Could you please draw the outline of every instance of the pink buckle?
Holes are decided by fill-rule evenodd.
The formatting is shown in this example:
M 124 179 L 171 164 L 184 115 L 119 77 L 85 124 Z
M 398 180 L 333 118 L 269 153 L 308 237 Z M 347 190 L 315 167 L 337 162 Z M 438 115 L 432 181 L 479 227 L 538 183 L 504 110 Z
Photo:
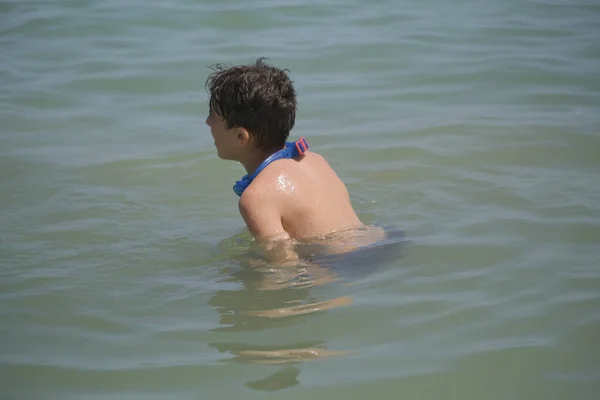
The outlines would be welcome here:
M 303 137 L 302 136 L 295 144 L 297 149 L 300 155 L 304 155 L 305 153 L 308 149 L 308 144 L 305 138 Z

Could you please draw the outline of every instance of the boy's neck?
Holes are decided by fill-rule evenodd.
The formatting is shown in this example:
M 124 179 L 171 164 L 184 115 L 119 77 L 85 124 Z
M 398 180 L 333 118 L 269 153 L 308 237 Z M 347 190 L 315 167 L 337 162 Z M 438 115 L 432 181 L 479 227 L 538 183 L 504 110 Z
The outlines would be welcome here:
M 249 155 L 247 159 L 239 161 L 245 169 L 248 175 L 253 174 L 264 161 L 270 156 L 278 151 L 280 149 L 272 151 L 258 152 L 254 154 Z

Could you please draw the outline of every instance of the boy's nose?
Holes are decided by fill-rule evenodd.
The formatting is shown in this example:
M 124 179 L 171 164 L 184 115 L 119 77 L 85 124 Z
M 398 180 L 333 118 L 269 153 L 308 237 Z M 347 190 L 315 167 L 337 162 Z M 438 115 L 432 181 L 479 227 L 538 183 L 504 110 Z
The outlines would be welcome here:
M 211 117 L 210 115 L 208 116 L 207 117 L 205 121 L 205 122 L 209 127 L 211 124 Z

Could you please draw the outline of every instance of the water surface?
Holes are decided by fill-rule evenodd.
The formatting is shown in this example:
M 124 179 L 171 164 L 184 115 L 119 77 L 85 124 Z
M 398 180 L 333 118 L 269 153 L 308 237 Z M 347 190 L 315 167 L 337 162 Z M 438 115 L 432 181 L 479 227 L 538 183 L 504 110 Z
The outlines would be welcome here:
M 0 394 L 7 399 L 88 399 L 262 398 L 267 391 L 277 398 L 595 399 L 600 389 L 600 43 L 600 5 L 585 0 L 489 1 L 231 1 L 224 3 L 204 1 L 7 1 L 0 3 L 0 316 Z M 295 137 L 306 136 L 314 150 L 324 154 L 349 187 L 356 208 L 364 222 L 395 227 L 405 234 L 399 257 L 354 259 L 354 275 L 329 266 L 283 273 L 249 266 L 249 242 L 230 186 L 244 173 L 238 164 L 218 160 L 204 119 L 208 110 L 204 86 L 209 64 L 250 62 L 261 55 L 290 70 L 300 97 Z

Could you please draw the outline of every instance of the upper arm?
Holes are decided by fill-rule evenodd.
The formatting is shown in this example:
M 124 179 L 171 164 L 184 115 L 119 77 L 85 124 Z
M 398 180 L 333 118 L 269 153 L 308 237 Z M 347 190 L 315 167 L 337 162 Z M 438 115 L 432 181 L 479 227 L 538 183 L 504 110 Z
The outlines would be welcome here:
M 257 190 L 246 189 L 239 201 L 239 211 L 247 226 L 250 232 L 255 238 L 261 249 L 265 252 L 268 259 L 272 261 L 296 261 L 298 258 L 292 247 L 292 242 L 290 237 L 283 227 L 281 220 L 281 215 L 276 203 L 263 193 Z
M 269 200 L 268 197 L 259 191 L 246 189 L 239 201 L 239 211 L 247 226 L 250 232 L 256 239 L 260 239 L 286 235 L 286 233 L 282 226 L 280 213 L 274 202 Z

